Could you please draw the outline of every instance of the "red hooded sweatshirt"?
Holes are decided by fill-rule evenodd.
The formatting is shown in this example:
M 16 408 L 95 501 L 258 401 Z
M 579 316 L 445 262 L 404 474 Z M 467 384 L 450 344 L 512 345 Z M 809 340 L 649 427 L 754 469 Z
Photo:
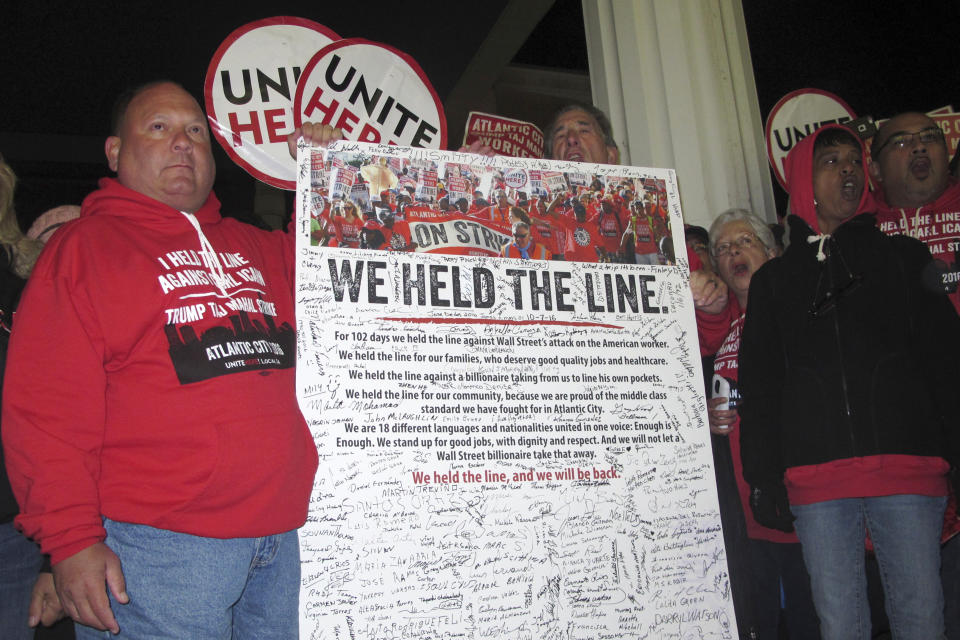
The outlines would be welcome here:
M 848 129 L 839 125 L 831 124 L 820 128 L 811 135 L 800 140 L 785 160 L 784 166 L 787 189 L 790 196 L 790 213 L 799 216 L 818 234 L 822 232 L 817 219 L 813 185 L 813 165 L 815 140 L 826 131 L 833 129 L 842 130 L 857 139 L 863 157 L 865 157 L 865 150 L 862 142 Z M 875 204 L 869 190 L 866 186 L 866 174 L 864 169 L 864 186 L 859 205 L 854 215 L 874 211 Z
M 304 522 L 317 463 L 317 450 L 296 402 L 292 238 L 280 232 L 270 233 L 219 215 L 219 202 L 213 194 L 192 217 L 107 179 L 83 203 L 81 215 L 54 236 L 39 259 L 21 302 L 7 363 L 15 373 L 4 381 L 3 436 L 11 483 L 23 511 L 16 522 L 56 563 L 105 538 L 100 516 L 208 538 L 257 537 L 295 529 Z
M 951 179 L 946 189 L 936 200 L 918 208 L 901 208 L 893 207 L 886 203 L 881 192 L 875 194 L 877 202 L 877 220 L 879 228 L 888 235 L 905 234 L 918 239 L 927 245 L 933 257 L 957 268 L 960 259 L 960 182 Z M 949 296 L 956 309 L 960 314 L 960 288 Z

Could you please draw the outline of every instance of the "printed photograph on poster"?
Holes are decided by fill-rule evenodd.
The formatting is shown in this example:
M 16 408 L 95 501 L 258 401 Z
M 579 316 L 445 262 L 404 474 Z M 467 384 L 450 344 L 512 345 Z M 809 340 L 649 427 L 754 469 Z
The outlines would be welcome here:
M 339 247 L 465 255 L 640 264 L 671 264 L 675 263 L 665 181 L 652 175 L 629 176 L 584 172 L 581 165 L 573 171 L 565 171 L 491 165 L 478 155 L 462 163 L 430 153 L 421 158 L 373 155 L 374 147 L 331 155 L 324 167 L 316 157 L 311 174 L 311 243 L 315 246 Z
M 297 194 L 298 398 L 321 456 L 307 523 L 300 532 L 302 558 L 301 637 L 408 638 L 737 638 L 717 502 L 699 356 L 683 241 L 664 233 L 652 264 L 631 263 L 611 247 L 606 260 L 534 259 L 502 255 L 519 226 L 496 220 L 497 199 L 539 199 L 560 220 L 558 208 L 623 198 L 626 210 L 652 187 L 666 230 L 683 228 L 674 171 L 530 160 L 340 142 L 325 153 L 302 146 Z M 377 225 L 405 223 L 398 247 L 368 230 L 378 208 Z M 439 206 L 451 186 L 473 198 L 457 214 Z M 632 186 L 641 196 L 621 197 Z M 359 219 L 356 233 L 343 231 Z M 487 215 L 468 214 L 472 205 Z

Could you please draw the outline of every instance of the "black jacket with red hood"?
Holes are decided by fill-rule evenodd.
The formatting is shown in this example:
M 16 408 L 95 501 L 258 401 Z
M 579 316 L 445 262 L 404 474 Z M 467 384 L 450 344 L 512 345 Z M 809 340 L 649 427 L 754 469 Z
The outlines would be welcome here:
M 956 461 L 958 446 L 955 425 L 956 405 L 958 317 L 944 295 L 923 290 L 921 274 L 931 259 L 926 247 L 912 238 L 886 236 L 876 228 L 871 196 L 864 192 L 857 212 L 828 236 L 820 234 L 813 194 L 813 143 L 825 128 L 802 140 L 787 158 L 787 179 L 791 197 L 790 244 L 783 257 L 768 262 L 753 275 L 740 355 L 741 447 L 745 479 L 753 486 L 785 480 L 792 504 L 802 504 L 835 498 L 898 493 L 946 495 L 946 457 Z

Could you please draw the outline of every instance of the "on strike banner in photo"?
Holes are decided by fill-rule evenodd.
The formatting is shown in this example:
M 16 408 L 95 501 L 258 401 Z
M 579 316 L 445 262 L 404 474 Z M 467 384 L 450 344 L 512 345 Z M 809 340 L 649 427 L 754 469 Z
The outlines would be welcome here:
M 213 135 L 232 159 L 254 177 L 275 187 L 293 190 L 296 184 L 296 166 L 290 159 L 286 139 L 294 128 L 293 96 L 302 71 L 315 53 L 332 42 L 339 40 L 339 36 L 327 27 L 307 19 L 288 16 L 279 16 L 248 23 L 231 32 L 217 50 L 208 66 L 204 86 L 204 100 Z
M 301 147 L 297 232 L 298 397 L 321 456 L 307 523 L 302 529 L 301 638 L 397 639 L 402 638 L 737 638 L 719 516 L 687 267 L 528 260 L 314 246 L 310 239 L 311 148 Z M 472 156 L 470 161 L 502 169 L 615 175 L 629 181 L 664 180 L 672 228 L 683 228 L 675 172 L 667 170 Z M 437 161 L 464 162 L 462 154 L 339 142 L 328 155 L 417 158 L 428 152 Z M 684 256 L 682 236 L 673 240 L 675 255 Z

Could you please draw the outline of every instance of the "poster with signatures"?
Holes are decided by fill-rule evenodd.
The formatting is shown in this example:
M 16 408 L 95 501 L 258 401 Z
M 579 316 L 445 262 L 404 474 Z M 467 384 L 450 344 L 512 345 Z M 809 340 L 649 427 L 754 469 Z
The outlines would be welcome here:
M 341 142 L 326 152 L 301 146 L 297 197 L 297 267 L 298 398 L 321 456 L 308 518 L 302 532 L 301 638 L 425 639 L 737 638 L 715 486 L 684 240 L 669 233 L 683 226 L 673 170 L 554 162 Z M 355 166 L 372 179 L 366 205 L 332 196 L 311 160 L 324 152 L 326 165 Z M 434 166 L 457 163 L 460 176 L 477 186 L 470 203 L 451 206 Z M 538 238 L 561 236 L 546 260 L 530 249 L 537 218 L 543 223 Z M 402 177 L 413 173 L 436 180 L 433 198 Z M 587 253 L 575 251 L 577 229 L 590 222 Z M 558 184 L 568 174 L 587 175 L 589 185 Z M 340 229 L 353 223 L 361 229 L 356 247 Z M 534 186 L 551 175 L 551 194 Z M 640 218 L 652 232 L 637 233 Z

